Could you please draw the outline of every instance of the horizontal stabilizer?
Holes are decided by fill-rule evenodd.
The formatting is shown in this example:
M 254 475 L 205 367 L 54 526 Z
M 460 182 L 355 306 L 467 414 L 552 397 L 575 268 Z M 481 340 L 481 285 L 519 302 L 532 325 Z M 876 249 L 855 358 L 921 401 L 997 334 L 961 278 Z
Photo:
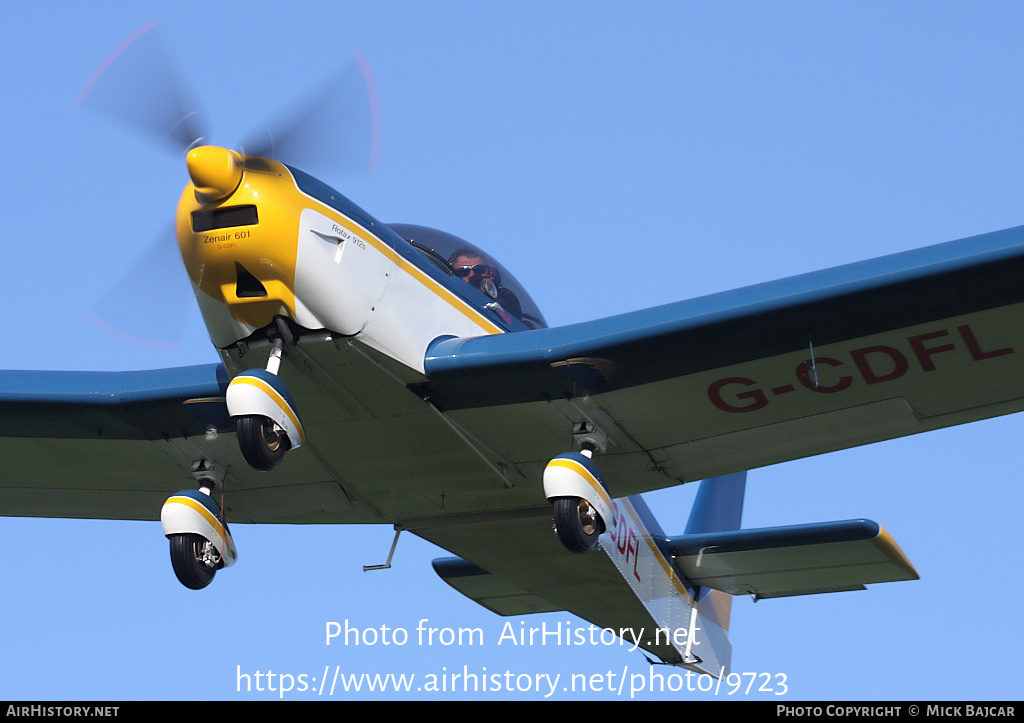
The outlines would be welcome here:
M 792 526 L 693 534 L 669 538 L 668 547 L 677 567 L 691 583 L 736 595 L 753 594 L 757 599 L 864 589 L 866 584 L 919 579 L 917 572 L 890 535 L 874 521 L 861 519 Z
M 439 558 L 432 561 L 433 568 L 443 580 L 462 594 L 498 615 L 509 616 L 560 611 L 561 608 L 469 562 L 457 557 Z

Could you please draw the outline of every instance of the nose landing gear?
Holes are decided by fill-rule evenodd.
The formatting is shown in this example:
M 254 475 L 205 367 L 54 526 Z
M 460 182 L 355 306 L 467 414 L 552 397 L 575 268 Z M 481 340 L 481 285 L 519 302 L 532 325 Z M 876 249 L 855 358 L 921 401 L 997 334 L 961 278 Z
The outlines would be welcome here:
M 293 338 L 284 318 L 275 317 L 277 330 L 266 369 L 251 369 L 236 376 L 227 387 L 226 399 L 229 415 L 236 420 L 236 432 L 243 457 L 255 470 L 268 471 L 276 467 L 289 449 L 300 447 L 304 439 L 304 432 L 293 401 L 284 383 L 278 376 L 284 342 Z
M 287 433 L 269 417 L 257 415 L 237 416 L 236 429 L 240 449 L 245 460 L 255 469 L 262 471 L 270 471 L 280 463 L 285 453 L 291 446 Z

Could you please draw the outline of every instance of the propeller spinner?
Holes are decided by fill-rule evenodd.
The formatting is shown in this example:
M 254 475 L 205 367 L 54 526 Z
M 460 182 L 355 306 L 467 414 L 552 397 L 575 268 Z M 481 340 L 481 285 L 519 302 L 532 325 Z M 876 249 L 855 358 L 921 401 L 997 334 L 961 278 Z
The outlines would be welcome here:
M 243 173 L 243 158 L 238 152 L 214 146 L 200 146 L 189 151 L 186 157 L 188 172 L 195 188 L 197 199 L 204 203 L 211 203 L 228 197 L 239 187 Z

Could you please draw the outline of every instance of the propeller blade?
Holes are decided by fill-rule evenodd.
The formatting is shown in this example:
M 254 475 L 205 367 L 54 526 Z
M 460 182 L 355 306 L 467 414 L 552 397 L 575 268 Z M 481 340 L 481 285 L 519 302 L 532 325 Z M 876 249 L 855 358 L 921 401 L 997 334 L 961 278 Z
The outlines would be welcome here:
M 156 21 L 150 21 L 133 32 L 99 65 L 76 96 L 75 104 L 142 131 L 182 152 L 204 137 L 196 121 L 196 103 L 185 93 L 180 78 L 160 37 Z
M 380 111 L 375 80 L 368 61 L 359 54 L 349 66 L 314 93 L 293 112 L 266 127 L 262 133 L 240 148 L 243 153 L 274 158 L 306 170 L 376 172 L 380 145 Z M 77 104 L 158 138 L 184 153 L 205 138 L 196 121 L 196 105 L 186 93 L 162 41 L 155 20 L 132 32 L 95 70 L 75 99 Z M 152 350 L 173 351 L 179 347 L 188 309 L 195 309 L 194 295 L 178 253 L 173 231 L 161 236 L 124 276 L 111 286 L 86 315 L 92 323 L 109 335 L 131 345 Z
M 173 231 L 169 229 L 155 240 L 150 247 L 103 295 L 85 316 L 92 323 L 110 336 L 135 347 L 158 351 L 174 352 L 180 345 L 186 318 L 195 307 L 195 298 L 179 254 Z
M 354 61 L 328 82 L 313 92 L 293 111 L 255 133 L 240 149 L 245 154 L 272 158 L 307 171 L 339 171 L 376 173 L 380 144 L 380 110 L 376 84 L 369 61 L 359 53 Z

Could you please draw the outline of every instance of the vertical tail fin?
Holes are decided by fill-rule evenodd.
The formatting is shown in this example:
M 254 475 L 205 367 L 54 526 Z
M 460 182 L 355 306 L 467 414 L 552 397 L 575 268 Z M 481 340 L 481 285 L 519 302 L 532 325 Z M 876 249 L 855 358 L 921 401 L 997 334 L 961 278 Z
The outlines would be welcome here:
M 693 534 L 737 530 L 741 528 L 742 511 L 745 492 L 746 472 L 740 472 L 726 476 L 705 480 L 701 484 L 696 497 L 686 529 L 684 534 Z
M 745 492 L 746 471 L 702 481 L 684 534 L 697 534 L 740 530 Z M 709 651 L 714 651 L 714 658 L 726 672 L 731 658 L 731 643 L 728 637 L 733 596 L 723 592 L 697 586 L 692 590 L 696 604 L 692 609 L 695 627 L 701 629 L 690 639 L 705 646 L 703 650 L 694 645 L 691 654 L 703 660 Z

